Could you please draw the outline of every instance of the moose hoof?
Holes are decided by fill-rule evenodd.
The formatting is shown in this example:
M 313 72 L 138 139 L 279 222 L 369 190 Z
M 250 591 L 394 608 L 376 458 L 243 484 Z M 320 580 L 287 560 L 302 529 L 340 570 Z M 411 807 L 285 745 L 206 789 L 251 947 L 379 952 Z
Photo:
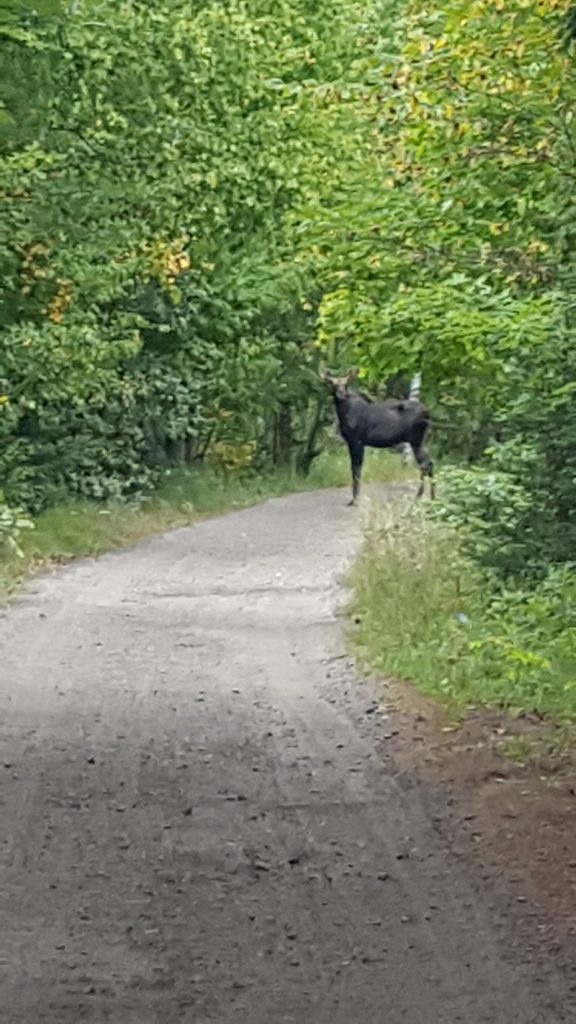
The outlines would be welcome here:
M 356 505 L 356 499 L 352 498 L 347 503 L 347 507 L 355 507 Z

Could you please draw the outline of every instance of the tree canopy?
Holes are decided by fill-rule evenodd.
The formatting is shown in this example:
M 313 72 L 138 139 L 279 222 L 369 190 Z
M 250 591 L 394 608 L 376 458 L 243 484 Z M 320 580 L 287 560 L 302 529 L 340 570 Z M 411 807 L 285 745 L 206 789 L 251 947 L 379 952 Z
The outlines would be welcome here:
M 70 493 L 102 498 L 140 490 L 173 460 L 199 458 L 208 450 L 235 465 L 294 459 L 305 469 L 314 456 L 324 411 L 317 364 L 359 365 L 363 377 L 374 384 L 422 370 L 425 398 L 453 430 L 436 441 L 453 455 L 479 458 L 495 441 L 511 475 L 528 461 L 533 468 L 533 507 L 542 509 L 545 476 L 558 464 L 546 489 L 565 539 L 571 530 L 573 423 L 572 309 L 575 155 L 574 6 L 566 0 L 447 0 L 432 8 L 419 0 L 348 3 L 191 2 L 173 0 L 159 8 L 143 0 L 76 0 L 69 4 L 12 0 L 1 5 L 0 234 L 1 238 L 0 475 L 8 500 L 36 509 Z

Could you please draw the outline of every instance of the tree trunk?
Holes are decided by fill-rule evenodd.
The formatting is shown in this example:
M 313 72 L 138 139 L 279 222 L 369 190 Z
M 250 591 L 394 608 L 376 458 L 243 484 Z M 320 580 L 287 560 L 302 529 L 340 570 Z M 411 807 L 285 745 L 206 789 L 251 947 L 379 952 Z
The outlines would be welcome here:
M 291 406 L 287 404 L 281 404 L 275 415 L 274 426 L 273 463 L 278 466 L 285 466 L 290 464 L 294 447 L 294 442 Z
M 305 441 L 298 455 L 297 462 L 297 470 L 307 477 L 314 460 L 319 453 L 319 449 L 316 448 L 317 440 L 323 425 L 324 413 L 326 402 L 325 398 L 318 398 L 311 424 Z

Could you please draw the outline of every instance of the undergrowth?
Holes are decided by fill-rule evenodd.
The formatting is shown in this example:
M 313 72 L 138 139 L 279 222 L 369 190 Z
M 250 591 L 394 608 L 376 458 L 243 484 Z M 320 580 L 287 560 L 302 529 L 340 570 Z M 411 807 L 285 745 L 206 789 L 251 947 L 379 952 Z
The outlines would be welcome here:
M 395 510 L 372 510 L 363 552 L 353 571 L 353 640 L 367 668 L 411 680 L 422 692 L 439 697 L 452 706 L 502 706 L 514 712 L 536 712 L 564 722 L 576 718 L 576 579 L 570 565 L 551 567 L 543 580 L 527 589 L 501 582 L 463 552 L 457 531 L 448 524 L 432 520 L 424 507 L 410 502 Z

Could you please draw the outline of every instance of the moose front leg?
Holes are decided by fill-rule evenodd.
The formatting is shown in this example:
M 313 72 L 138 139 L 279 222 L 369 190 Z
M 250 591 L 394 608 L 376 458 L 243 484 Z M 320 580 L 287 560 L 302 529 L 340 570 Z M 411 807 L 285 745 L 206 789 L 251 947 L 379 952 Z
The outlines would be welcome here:
M 348 444 L 349 449 L 352 477 L 352 498 L 349 503 L 350 506 L 355 505 L 359 492 L 361 474 L 364 456 L 364 445 L 360 443 Z

